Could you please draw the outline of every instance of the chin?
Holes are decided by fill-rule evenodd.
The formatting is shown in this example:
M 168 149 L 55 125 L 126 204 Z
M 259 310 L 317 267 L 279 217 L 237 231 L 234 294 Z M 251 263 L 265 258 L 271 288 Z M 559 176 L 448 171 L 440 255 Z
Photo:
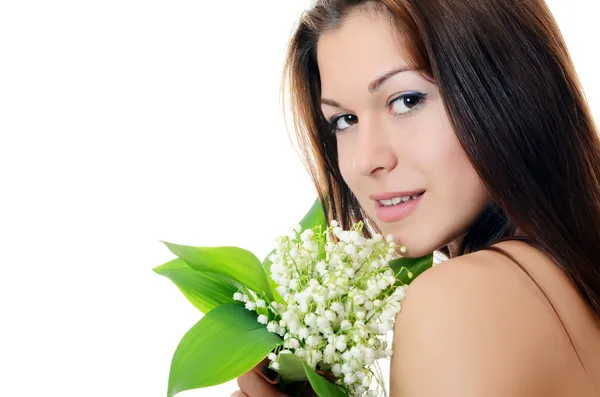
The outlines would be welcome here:
M 414 232 L 412 233 L 405 233 L 391 231 L 383 234 L 391 234 L 396 242 L 400 246 L 405 246 L 408 250 L 401 256 L 415 258 L 421 257 L 430 254 L 444 246 L 445 244 L 430 234 L 423 234 Z
M 404 244 L 407 248 L 407 249 L 406 253 L 402 254 L 400 254 L 404 257 L 412 258 L 416 258 L 424 256 L 432 253 L 439 248 L 434 248 L 433 246 L 421 245 L 410 245 Z

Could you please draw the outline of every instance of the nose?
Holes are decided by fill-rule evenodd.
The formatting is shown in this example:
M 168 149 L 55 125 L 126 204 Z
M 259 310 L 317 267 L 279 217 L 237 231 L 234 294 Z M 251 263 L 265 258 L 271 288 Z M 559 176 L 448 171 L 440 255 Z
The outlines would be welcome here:
M 368 127 L 366 123 L 361 123 L 361 128 L 358 132 L 358 137 L 355 148 L 354 168 L 364 176 L 371 176 L 383 173 L 387 173 L 394 169 L 398 164 L 398 160 L 391 141 L 388 132 L 372 123 Z

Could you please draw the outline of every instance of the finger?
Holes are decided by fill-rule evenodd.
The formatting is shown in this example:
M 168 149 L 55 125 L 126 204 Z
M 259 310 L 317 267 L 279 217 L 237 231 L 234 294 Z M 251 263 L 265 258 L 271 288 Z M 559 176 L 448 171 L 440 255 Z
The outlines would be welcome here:
M 262 377 L 266 380 L 271 384 L 275 384 L 279 383 L 280 379 L 277 372 L 267 367 L 269 366 L 270 360 L 264 359 L 257 365 L 253 369 L 258 375 Z
M 238 390 L 234 392 L 230 397 L 250 397 L 247 394 L 240 390 Z
M 237 382 L 240 389 L 250 397 L 288 397 L 277 389 L 274 385 L 267 382 L 264 377 L 260 375 L 257 371 L 250 371 L 237 378 Z

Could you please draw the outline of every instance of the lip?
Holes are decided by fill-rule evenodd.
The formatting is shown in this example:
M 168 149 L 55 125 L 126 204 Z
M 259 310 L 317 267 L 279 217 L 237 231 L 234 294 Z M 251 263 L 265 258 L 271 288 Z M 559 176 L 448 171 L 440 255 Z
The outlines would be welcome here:
M 369 195 L 368 197 L 373 200 L 377 201 L 382 200 L 387 200 L 391 199 L 395 197 L 402 197 L 409 196 L 418 195 L 425 192 L 425 190 L 420 189 L 422 190 L 416 190 L 400 192 L 386 192 L 381 194 L 377 194 Z
M 378 201 L 376 201 L 375 213 L 377 217 L 381 222 L 385 222 L 387 223 L 397 221 L 406 217 L 416 210 L 425 193 L 423 192 L 416 198 L 399 204 L 394 206 L 384 206 Z M 401 193 L 404 195 L 415 195 L 419 194 L 418 192 L 415 194 L 411 194 Z M 397 196 L 390 196 L 393 197 L 399 197 Z

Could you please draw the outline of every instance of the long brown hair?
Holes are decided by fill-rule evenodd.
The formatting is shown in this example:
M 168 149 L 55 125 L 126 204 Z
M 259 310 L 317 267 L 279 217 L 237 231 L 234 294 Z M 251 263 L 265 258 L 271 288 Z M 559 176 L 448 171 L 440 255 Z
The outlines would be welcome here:
M 316 54 L 317 43 L 321 34 L 339 26 L 351 11 L 368 8 L 379 10 L 389 17 L 404 48 L 408 64 L 436 83 L 455 132 L 471 162 L 489 191 L 492 201 L 468 232 L 459 251 L 463 254 L 483 249 L 502 239 L 517 238 L 517 230 L 527 236 L 534 245 L 551 257 L 568 276 L 594 311 L 600 318 L 600 141 L 570 56 L 555 20 L 543 0 L 378 0 L 319 0 L 314 7 L 303 14 L 291 38 L 284 68 L 284 86 L 289 88 L 289 102 L 296 134 L 305 162 L 330 219 L 336 218 L 345 227 L 361 219 L 374 228 L 343 179 L 338 164 L 335 136 L 327 133 L 327 123 L 320 110 L 320 80 Z

